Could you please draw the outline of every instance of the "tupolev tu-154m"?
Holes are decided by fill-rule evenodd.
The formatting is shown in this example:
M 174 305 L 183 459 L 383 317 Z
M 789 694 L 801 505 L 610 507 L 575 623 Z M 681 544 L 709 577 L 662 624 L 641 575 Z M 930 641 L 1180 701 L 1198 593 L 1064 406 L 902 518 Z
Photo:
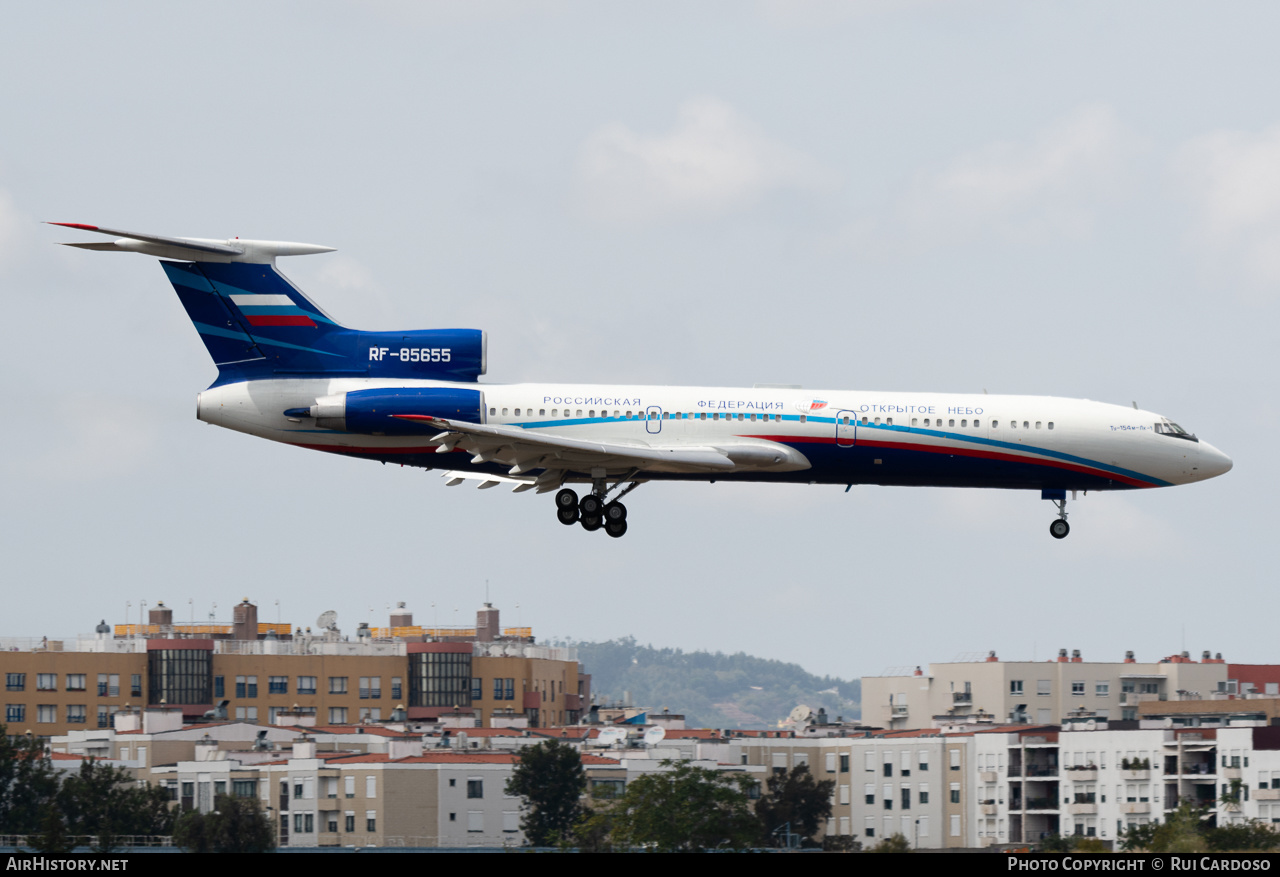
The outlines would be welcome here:
M 782 385 L 741 388 L 480 383 L 486 371 L 486 334 L 472 328 L 370 333 L 340 326 L 275 268 L 276 257 L 330 252 L 333 248 L 299 243 L 166 237 L 71 223 L 51 224 L 114 236 L 114 241 L 70 243 L 75 248 L 156 255 L 219 371 L 216 381 L 197 396 L 197 419 L 292 446 L 443 471 L 451 485 L 477 479 L 482 488 L 508 483 L 516 491 L 554 492 L 559 521 L 619 537 L 628 530 L 624 496 L 645 481 L 684 480 L 1034 489 L 1058 508 L 1049 530 L 1058 540 L 1068 535 L 1067 493 L 1174 486 L 1215 477 L 1231 469 L 1232 459 L 1162 415 L 1132 407 L 1056 397 L 859 391 L 807 391 Z M 585 485 L 583 496 L 568 485 Z

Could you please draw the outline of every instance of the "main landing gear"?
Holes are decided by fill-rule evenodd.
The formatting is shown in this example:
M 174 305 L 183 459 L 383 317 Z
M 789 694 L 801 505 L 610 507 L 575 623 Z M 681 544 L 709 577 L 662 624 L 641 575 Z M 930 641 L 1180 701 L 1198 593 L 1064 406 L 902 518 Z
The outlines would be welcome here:
M 607 501 L 607 489 L 603 479 L 598 479 L 594 484 L 592 492 L 580 499 L 574 490 L 565 487 L 556 494 L 557 516 L 561 523 L 568 525 L 580 523 L 584 530 L 593 531 L 603 528 L 611 537 L 619 538 L 627 532 L 627 509 L 619 500 Z M 634 482 L 619 494 L 619 499 L 636 486 Z

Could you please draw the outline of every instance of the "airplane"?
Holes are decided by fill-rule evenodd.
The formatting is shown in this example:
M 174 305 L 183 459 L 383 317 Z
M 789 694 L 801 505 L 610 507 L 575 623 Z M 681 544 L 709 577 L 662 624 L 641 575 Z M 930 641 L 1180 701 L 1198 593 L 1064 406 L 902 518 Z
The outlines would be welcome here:
M 620 500 L 642 483 L 654 481 L 736 481 L 846 485 L 860 484 L 1037 490 L 1058 509 L 1049 531 L 1057 540 L 1068 536 L 1067 493 L 1164 487 L 1206 480 L 1231 470 L 1231 458 L 1166 417 L 1137 407 L 1044 396 L 808 390 L 788 385 L 759 385 L 749 388 L 480 383 L 487 370 L 487 337 L 481 329 L 451 329 L 369 332 L 346 328 L 335 321 L 276 269 L 277 257 L 333 252 L 329 246 L 274 241 L 167 237 L 76 223 L 48 224 L 114 236 L 114 241 L 64 244 L 94 251 L 135 252 L 157 257 L 219 371 L 216 381 L 196 397 L 200 421 L 302 448 L 443 471 L 450 485 L 477 480 L 481 489 L 509 483 L 515 491 L 554 492 L 559 522 L 622 537 L 628 530 L 628 511 Z M 590 485 L 581 497 L 570 485 Z

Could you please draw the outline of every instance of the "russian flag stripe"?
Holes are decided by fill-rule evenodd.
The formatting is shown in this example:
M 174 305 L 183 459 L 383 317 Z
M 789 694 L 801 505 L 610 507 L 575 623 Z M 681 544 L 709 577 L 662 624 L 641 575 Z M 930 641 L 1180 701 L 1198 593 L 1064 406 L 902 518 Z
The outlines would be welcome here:
M 233 303 L 240 307 L 262 307 L 266 306 L 277 307 L 291 306 L 296 307 L 295 303 L 286 295 L 274 294 L 237 294 L 229 296 Z

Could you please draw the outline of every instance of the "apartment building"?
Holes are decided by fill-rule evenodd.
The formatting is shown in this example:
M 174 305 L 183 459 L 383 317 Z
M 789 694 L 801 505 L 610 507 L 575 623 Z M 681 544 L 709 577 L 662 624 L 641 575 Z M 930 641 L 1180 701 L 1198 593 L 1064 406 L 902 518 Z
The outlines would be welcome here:
M 1137 720 L 1140 703 L 1207 697 L 1226 692 L 1231 670 L 1222 658 L 1205 652 L 1200 662 L 1194 661 L 1185 653 L 1151 663 L 1138 663 L 1130 651 L 1122 662 L 1084 662 L 1079 650 L 1060 650 L 1055 660 L 1036 662 L 1008 662 L 999 660 L 993 651 L 983 660 L 928 664 L 928 670 L 861 678 L 863 720 L 895 730 L 933 727 L 935 721 L 977 715 L 991 722 L 1041 725 L 1060 724 L 1072 710 L 1086 709 L 1104 720 Z
M 245 600 L 235 606 L 232 624 L 174 624 L 172 610 L 161 604 L 151 610 L 148 625 L 99 625 L 94 635 L 60 640 L 2 640 L 0 662 L 5 681 L 4 721 L 10 731 L 49 737 L 88 727 L 109 728 L 116 712 L 148 705 L 177 706 L 187 718 L 197 718 L 225 703 L 227 718 L 273 724 L 286 712 L 305 712 L 328 724 L 384 721 L 401 707 L 412 720 L 436 720 L 447 713 L 481 727 L 499 723 L 544 727 L 577 722 L 590 695 L 590 677 L 580 672 L 574 649 L 537 645 L 528 629 L 500 629 L 497 609 L 487 604 L 479 611 L 475 629 L 435 629 L 413 626 L 411 614 L 401 608 L 386 629 L 361 628 L 354 639 L 344 638 L 334 625 L 315 634 L 286 624 L 258 623 L 257 607 Z

